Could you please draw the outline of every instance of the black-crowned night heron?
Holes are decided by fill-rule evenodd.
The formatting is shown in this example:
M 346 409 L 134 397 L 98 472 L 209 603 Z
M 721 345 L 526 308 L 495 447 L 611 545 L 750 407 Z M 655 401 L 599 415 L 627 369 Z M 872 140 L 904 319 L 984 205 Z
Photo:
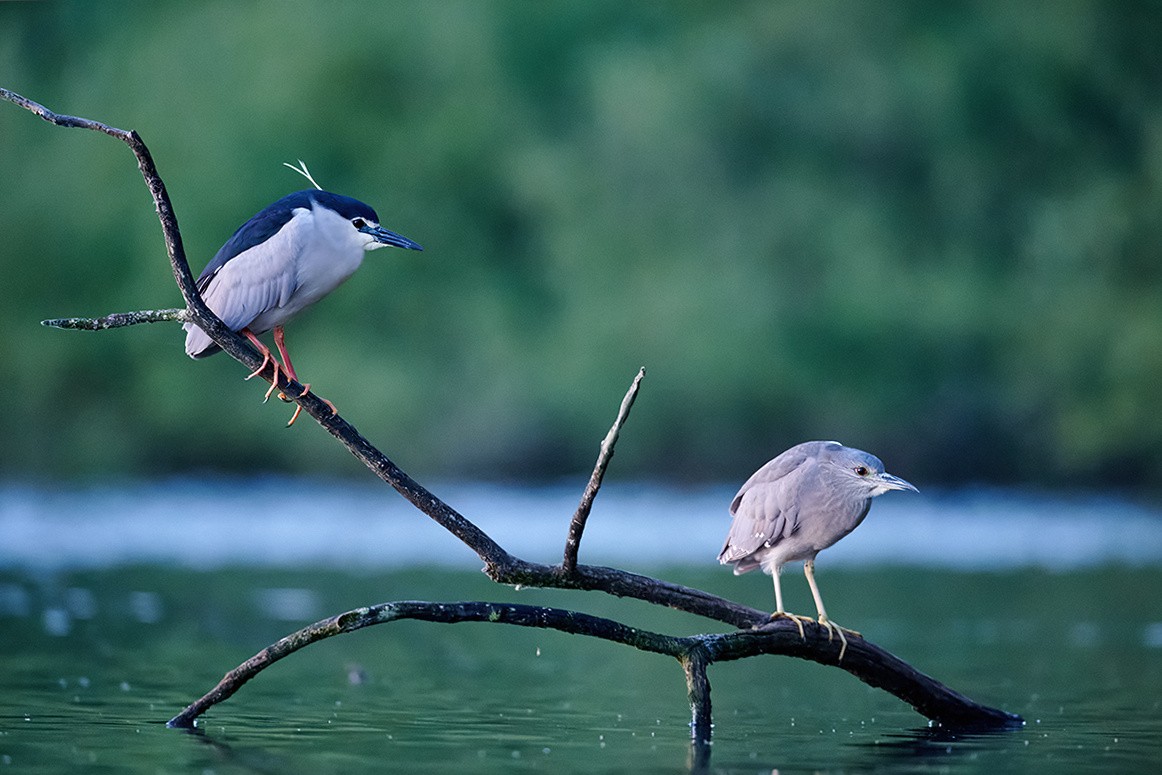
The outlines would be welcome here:
M 422 251 L 421 245 L 381 227 L 375 210 L 361 201 L 321 190 L 305 190 L 288 195 L 263 209 L 240 227 L 203 270 L 196 284 L 208 307 L 232 329 L 245 335 L 263 356 L 263 363 L 248 379 L 262 372 L 271 363 L 275 375 L 267 399 L 276 387 L 280 367 L 292 380 L 299 381 L 284 343 L 284 323 L 337 288 L 359 268 L 366 252 L 388 246 Z M 221 349 L 193 323 L 186 323 L 186 351 L 193 359 L 209 356 Z M 257 336 L 271 330 L 282 361 L 282 365 Z M 302 407 L 298 407 L 288 424 L 293 424 Z M 305 382 L 303 395 L 311 388 Z
M 874 455 L 830 441 L 809 441 L 790 448 L 760 468 L 743 484 L 730 505 L 733 522 L 718 561 L 733 564 L 736 576 L 760 567 L 774 579 L 776 609 L 771 618 L 791 618 L 804 638 L 803 622 L 811 619 L 785 612 L 779 578 L 783 565 L 801 559 L 817 610 L 819 623 L 842 639 L 841 660 L 848 643 L 842 629 L 828 619 L 814 576 L 814 557 L 853 531 L 867 515 L 873 498 L 891 490 L 917 490 L 912 484 L 885 472 L 882 462 Z

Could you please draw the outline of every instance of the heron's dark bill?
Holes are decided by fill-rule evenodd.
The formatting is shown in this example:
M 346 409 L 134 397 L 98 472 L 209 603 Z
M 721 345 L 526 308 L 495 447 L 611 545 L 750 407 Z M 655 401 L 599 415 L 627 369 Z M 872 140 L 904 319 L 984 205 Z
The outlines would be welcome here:
M 365 226 L 358 231 L 369 234 L 378 242 L 382 244 L 401 248 L 421 251 L 424 249 L 418 244 L 405 237 L 378 226 Z

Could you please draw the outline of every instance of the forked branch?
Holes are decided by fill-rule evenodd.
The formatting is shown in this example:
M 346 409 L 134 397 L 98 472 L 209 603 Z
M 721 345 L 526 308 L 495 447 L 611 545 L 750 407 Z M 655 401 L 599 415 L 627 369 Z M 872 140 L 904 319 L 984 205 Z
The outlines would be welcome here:
M 710 688 L 706 667 L 715 662 L 732 661 L 762 654 L 783 655 L 833 665 L 840 647 L 821 626 L 808 626 L 803 638 L 793 624 L 783 621 L 732 633 L 671 636 L 635 628 L 613 620 L 570 610 L 497 602 L 447 602 L 395 601 L 357 609 L 314 623 L 275 642 L 232 670 L 211 690 L 167 722 L 170 727 L 192 727 L 209 708 L 225 700 L 265 668 L 300 649 L 333 636 L 379 624 L 408 619 L 442 623 L 484 622 L 548 629 L 612 641 L 644 651 L 676 657 L 685 671 L 693 716 L 692 725 L 694 740 L 710 740 Z M 861 638 L 852 638 L 840 667 L 866 682 L 892 692 L 930 719 L 954 728 L 999 728 L 1021 724 L 1018 716 L 980 705 L 936 682 L 890 654 Z
M 577 564 L 577 554 L 588 515 L 645 371 L 639 371 L 604 442 L 581 503 L 570 524 L 563 562 L 555 566 L 532 563 L 511 555 L 483 531 L 406 474 L 320 398 L 292 382 L 279 382 L 312 417 L 380 478 L 478 554 L 492 580 L 505 584 L 599 591 L 674 608 L 741 628 L 737 633 L 675 637 L 648 632 L 579 612 L 497 603 L 389 603 L 353 611 L 316 623 L 279 641 L 228 673 L 217 687 L 171 720 L 171 726 L 188 726 L 209 707 L 225 699 L 265 667 L 307 645 L 343 632 L 405 618 L 442 622 L 483 621 L 549 628 L 617 641 L 633 647 L 677 657 L 685 671 L 693 715 L 693 731 L 696 757 L 707 757 L 710 722 L 708 664 L 762 654 L 781 654 L 839 666 L 867 683 L 889 691 L 932 720 L 954 727 L 1001 728 L 1021 722 L 1017 716 L 978 704 L 944 686 L 862 638 L 850 638 L 843 662 L 839 662 L 840 646 L 822 626 L 808 625 L 802 638 L 796 625 L 787 620 L 770 621 L 767 613 L 698 590 L 618 569 Z M 87 128 L 120 139 L 130 147 L 154 199 L 175 280 L 187 305 L 187 309 L 121 313 L 103 318 L 45 321 L 65 327 L 94 330 L 157 320 L 191 321 L 203 329 L 218 345 L 252 372 L 262 361 L 242 336 L 230 330 L 203 303 L 188 267 L 172 205 L 145 144 L 137 134 L 83 118 L 61 115 L 1 87 L 0 96 L 59 126 Z

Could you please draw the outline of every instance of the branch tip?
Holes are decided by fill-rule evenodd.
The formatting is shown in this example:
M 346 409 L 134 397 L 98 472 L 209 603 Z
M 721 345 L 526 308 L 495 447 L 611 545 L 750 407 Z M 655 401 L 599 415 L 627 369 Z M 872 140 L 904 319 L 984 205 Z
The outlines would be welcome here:
M 569 527 L 562 562 L 560 568 L 565 575 L 572 575 L 576 572 L 580 542 L 595 498 L 600 488 L 621 430 L 627 420 L 645 373 L 645 366 L 639 369 L 621 403 L 615 421 L 601 444 L 599 454 L 593 471 Z

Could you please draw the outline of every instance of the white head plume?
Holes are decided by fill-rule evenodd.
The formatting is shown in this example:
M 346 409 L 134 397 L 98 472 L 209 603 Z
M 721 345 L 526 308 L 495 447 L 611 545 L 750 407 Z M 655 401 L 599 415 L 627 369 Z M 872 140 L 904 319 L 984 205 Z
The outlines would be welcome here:
M 316 189 L 320 191 L 324 189 L 316 182 L 303 161 L 299 158 L 297 167 L 288 163 L 283 162 L 283 165 L 293 170 L 306 178 Z

